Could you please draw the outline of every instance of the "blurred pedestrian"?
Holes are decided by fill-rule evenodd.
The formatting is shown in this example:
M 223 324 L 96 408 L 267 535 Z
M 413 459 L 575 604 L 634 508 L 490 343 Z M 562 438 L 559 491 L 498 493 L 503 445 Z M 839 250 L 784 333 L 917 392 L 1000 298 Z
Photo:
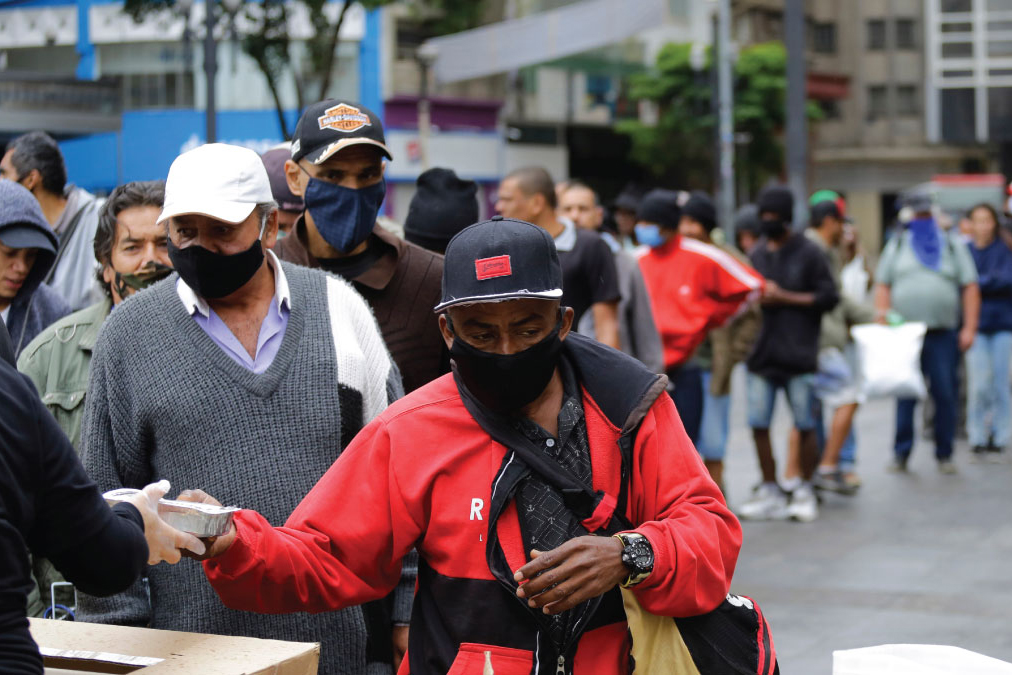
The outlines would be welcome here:
M 286 163 L 287 182 L 293 194 L 304 199 L 306 209 L 295 225 L 292 235 L 280 241 L 275 249 L 279 259 L 312 268 L 318 268 L 349 281 L 368 302 L 378 322 L 388 349 L 399 369 L 407 392 L 411 391 L 449 371 L 449 363 L 436 321 L 428 309 L 438 301 L 443 257 L 398 237 L 376 223 L 386 192 L 385 159 L 391 159 L 381 122 L 372 111 L 357 103 L 329 99 L 310 105 L 300 118 L 293 137 L 291 158 Z
M 970 445 L 975 457 L 980 458 L 988 454 L 996 458 L 1007 448 L 1012 438 L 1012 399 L 1009 382 L 1012 353 L 1012 252 L 998 236 L 999 222 L 995 209 L 988 204 L 979 204 L 968 211 L 972 241 L 969 249 L 977 269 L 981 298 L 981 309 L 977 335 L 966 356 L 968 394 L 967 409 L 967 428 Z
M 45 219 L 59 239 L 54 264 L 44 278 L 44 282 L 49 285 L 68 302 L 72 310 L 82 309 L 101 298 L 100 291 L 95 280 L 92 247 L 97 226 L 101 202 L 88 192 L 69 183 L 64 158 L 56 141 L 44 132 L 36 131 L 17 137 L 9 143 L 0 164 L 0 177 L 19 183 L 31 192 L 38 201 Z
M 102 490 L 144 486 L 157 477 L 170 475 L 177 484 L 207 486 L 232 504 L 253 508 L 279 523 L 335 460 L 359 430 L 402 394 L 400 381 L 369 308 L 349 284 L 335 277 L 279 261 L 270 248 L 276 238 L 277 217 L 269 180 L 259 156 L 250 149 L 210 143 L 178 156 L 169 170 L 159 223 L 167 225 L 169 257 L 177 274 L 124 302 L 107 318 L 94 348 L 82 435 L 84 465 Z M 81 596 L 78 619 L 192 632 L 322 642 L 322 672 L 366 673 L 367 637 L 361 608 L 326 614 L 283 617 L 227 612 L 203 581 L 198 567 L 182 565 L 148 570 L 149 594 L 140 584 L 110 599 Z
M 290 143 L 285 143 L 280 147 L 276 147 L 260 155 L 270 180 L 271 190 L 275 201 L 278 205 L 278 220 L 279 226 L 278 239 L 281 240 L 290 234 L 305 207 L 303 199 L 292 192 L 288 184 L 285 168 L 286 163 L 291 157 Z
M 761 236 L 761 224 L 758 214 L 758 207 L 754 204 L 746 204 L 738 209 L 735 215 L 734 228 L 735 244 L 739 251 L 748 256 Z
M 600 231 L 604 218 L 604 210 L 600 203 L 597 193 L 587 185 L 577 180 L 568 180 L 563 191 L 556 193 L 559 200 L 557 212 L 560 216 L 571 220 L 579 227 L 601 233 Z
M 734 366 L 747 358 L 759 330 L 761 314 L 757 303 L 750 306 L 731 319 L 727 325 L 712 329 L 693 355 L 693 362 L 702 369 L 703 409 L 697 448 L 711 477 L 724 492 L 723 471 L 729 430 L 731 397 L 731 377 Z M 716 246 L 743 266 L 751 267 L 747 257 L 732 245 L 714 243 L 711 234 L 718 226 L 715 206 L 707 193 L 694 192 L 683 206 L 679 227 L 679 235 Z
M 477 185 L 474 181 L 461 179 L 451 168 L 432 168 L 420 174 L 416 183 L 416 191 L 410 203 L 404 226 L 406 240 L 418 246 L 442 255 L 451 238 L 466 227 L 479 221 L 479 212 L 477 197 Z
M 740 311 L 749 300 L 757 297 L 764 283 L 756 272 L 715 247 L 680 235 L 678 230 L 682 214 L 678 192 L 657 189 L 648 193 L 639 204 L 636 229 L 637 239 L 651 248 L 639 259 L 664 350 L 664 362 L 675 404 L 689 437 L 694 443 L 698 442 L 703 412 L 702 369 L 690 359 L 710 330 L 723 324 Z
M 824 254 L 835 283 L 840 300 L 833 309 L 823 314 L 820 332 L 816 393 L 819 403 L 817 410 L 817 427 L 822 427 L 822 412 L 831 411 L 831 421 L 828 434 L 823 434 L 824 442 L 814 482 L 815 488 L 851 495 L 860 484 L 840 466 L 841 453 L 847 443 L 855 443 L 853 421 L 859 405 L 863 400 L 855 350 L 850 335 L 851 326 L 875 321 L 875 312 L 871 306 L 853 301 L 843 292 L 841 280 L 842 258 L 840 253 L 846 222 L 846 204 L 840 196 L 828 191 L 814 194 L 810 208 L 809 227 L 804 233 Z M 792 432 L 792 443 L 801 443 L 799 435 Z
M 935 406 L 934 423 L 935 455 L 942 473 L 955 473 L 952 457 L 957 415 L 958 387 L 957 370 L 960 353 L 969 349 L 974 341 L 980 312 L 980 295 L 976 267 L 968 248 L 958 237 L 958 233 L 942 231 L 934 218 L 930 196 L 916 194 L 907 198 L 906 203 L 912 218 L 887 244 L 881 255 L 876 272 L 875 304 L 878 320 L 885 322 L 891 309 L 907 321 L 922 322 L 927 326 L 921 357 L 921 367 L 927 379 Z M 894 459 L 890 467 L 892 471 L 906 471 L 914 440 L 914 411 L 917 399 L 899 399 L 897 403 Z
M 43 282 L 55 262 L 58 248 L 58 240 L 46 221 L 39 204 L 27 189 L 10 180 L 0 180 L 0 317 L 12 338 L 16 356 L 44 329 L 73 310 L 62 296 Z
M 763 234 L 750 256 L 756 271 L 767 279 L 762 298 L 762 324 L 758 338 L 748 360 L 748 420 L 752 429 L 762 476 L 753 498 L 738 509 L 739 517 L 751 519 L 790 519 L 810 521 L 818 517 L 817 499 L 811 482 L 818 461 L 814 411 L 814 375 L 816 371 L 822 314 L 837 305 L 838 294 L 830 269 L 821 250 L 803 235 L 792 231 L 795 198 L 787 188 L 770 186 L 760 194 L 757 205 Z M 778 482 L 770 435 L 770 428 L 778 390 L 784 390 L 791 410 L 795 429 L 801 434 L 800 457 L 788 457 L 788 466 L 797 466 L 801 475 L 782 489 Z
M 623 189 L 617 196 L 612 204 L 612 215 L 615 221 L 619 242 L 626 251 L 634 252 L 639 245 L 635 237 L 635 226 L 637 222 L 636 215 L 639 203 L 643 196 L 642 192 L 630 185 Z
M 564 304 L 574 309 L 576 326 L 588 310 L 592 313 L 597 341 L 617 349 L 621 348 L 618 307 L 621 298 L 613 253 L 597 233 L 577 226 L 571 219 L 557 217 L 555 185 L 547 171 L 539 167 L 527 167 L 512 172 L 500 182 L 495 209 L 500 216 L 532 223 L 546 230 L 554 239 L 563 271 Z
M 288 519 L 285 528 L 272 528 L 270 519 L 247 509 L 236 515 L 235 529 L 217 541 L 203 570 L 226 606 L 256 612 L 325 612 L 385 594 L 396 583 L 403 556 L 417 543 L 426 573 L 420 575 L 409 657 L 411 673 L 564 673 L 577 675 L 627 673 L 630 661 L 629 628 L 619 586 L 632 589 L 645 611 L 668 617 L 696 617 L 724 601 L 741 541 L 741 529 L 691 448 L 660 376 L 591 339 L 571 332 L 574 311 L 561 305 L 563 273 L 550 235 L 528 223 L 498 218 L 463 230 L 447 248 L 440 323 L 456 364 L 455 372 L 405 397 L 367 427 Z M 724 647 L 735 639 L 724 632 L 710 636 Z
M 588 186 L 576 180 L 568 181 L 569 187 L 563 194 L 559 212 L 570 218 L 580 227 L 597 232 L 613 252 L 621 300 L 618 305 L 619 323 L 619 337 L 622 351 L 636 358 L 652 372 L 663 373 L 663 351 L 642 273 L 636 258 L 623 249 L 613 234 L 602 229 L 603 213 L 597 194 Z M 596 334 L 592 313 L 585 313 L 578 326 L 578 331 L 593 338 Z

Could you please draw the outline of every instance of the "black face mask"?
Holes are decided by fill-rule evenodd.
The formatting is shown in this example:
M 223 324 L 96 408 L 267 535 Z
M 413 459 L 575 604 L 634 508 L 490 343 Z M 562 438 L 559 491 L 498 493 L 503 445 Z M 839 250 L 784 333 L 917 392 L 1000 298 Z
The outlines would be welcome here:
M 781 219 L 776 220 L 761 220 L 760 232 L 768 238 L 777 239 L 787 232 L 787 221 Z
M 264 253 L 259 237 L 246 251 L 229 255 L 216 253 L 198 245 L 192 245 L 182 249 L 176 247 L 170 238 L 167 243 L 169 256 L 175 270 L 187 285 L 200 297 L 215 299 L 230 295 L 246 284 L 260 268 L 264 259 Z
M 496 413 L 508 413 L 516 411 L 535 400 L 545 390 L 557 366 L 562 345 L 558 326 L 549 335 L 524 351 L 508 355 L 486 352 L 472 346 L 456 335 L 449 352 L 456 366 L 456 373 L 466 388 L 482 405 Z

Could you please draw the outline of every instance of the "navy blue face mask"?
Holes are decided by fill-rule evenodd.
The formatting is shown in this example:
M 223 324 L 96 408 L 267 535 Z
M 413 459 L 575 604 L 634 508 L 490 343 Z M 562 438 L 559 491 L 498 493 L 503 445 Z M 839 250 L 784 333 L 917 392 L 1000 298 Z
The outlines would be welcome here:
M 311 215 L 316 228 L 327 243 L 343 253 L 348 254 L 368 238 L 375 225 L 377 216 L 386 192 L 385 180 L 364 188 L 352 189 L 310 177 L 304 196 L 305 207 Z

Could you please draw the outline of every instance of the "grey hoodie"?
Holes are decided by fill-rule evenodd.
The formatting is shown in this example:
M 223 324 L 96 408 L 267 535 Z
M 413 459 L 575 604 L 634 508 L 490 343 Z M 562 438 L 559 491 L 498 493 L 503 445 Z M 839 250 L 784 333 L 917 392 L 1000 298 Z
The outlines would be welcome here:
M 32 246 L 39 252 L 25 281 L 11 303 L 5 324 L 10 335 L 16 356 L 40 332 L 47 326 L 71 312 L 71 307 L 62 297 L 42 282 L 54 263 L 58 242 L 57 238 L 43 216 L 37 201 L 27 189 L 11 181 L 0 180 L 0 240 L 10 247 L 19 247 L 4 238 L 4 234 L 27 228 L 37 230 L 42 236 L 39 241 L 49 244 Z

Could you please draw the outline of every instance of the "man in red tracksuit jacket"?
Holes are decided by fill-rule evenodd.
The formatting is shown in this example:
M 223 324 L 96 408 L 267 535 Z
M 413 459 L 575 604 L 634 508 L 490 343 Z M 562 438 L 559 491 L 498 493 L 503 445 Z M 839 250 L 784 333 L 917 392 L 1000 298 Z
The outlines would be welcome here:
M 666 373 L 673 387 L 674 401 L 690 439 L 695 443 L 699 440 L 704 401 L 701 369 L 692 358 L 711 330 L 721 326 L 745 308 L 748 301 L 759 299 L 765 280 L 752 269 L 713 245 L 681 236 L 677 228 L 683 215 L 697 221 L 707 209 L 714 218 L 708 197 L 694 193 L 683 206 L 678 192 L 655 188 L 644 197 L 638 208 L 636 230 L 638 241 L 651 248 L 639 261 L 651 302 L 655 321 L 663 344 Z
M 551 236 L 533 225 L 499 217 L 467 228 L 451 241 L 446 252 L 440 322 L 455 369 L 395 403 L 363 429 L 281 528 L 274 528 L 254 511 L 238 512 L 233 530 L 215 542 L 204 565 L 207 577 L 227 607 L 262 612 L 327 611 L 384 597 L 397 584 L 403 557 L 416 548 L 421 558 L 407 658 L 400 673 L 481 673 L 487 662 L 496 675 L 629 673 L 630 645 L 619 586 L 630 587 L 644 609 L 659 616 L 686 617 L 711 611 L 725 599 L 741 544 L 741 529 L 687 438 L 662 377 L 621 353 L 571 332 L 573 310 L 560 306 L 562 272 Z M 613 536 L 599 536 L 622 516 L 633 526 Z M 585 484 L 590 492 L 558 487 L 557 479 Z M 196 490 L 185 498 L 212 500 Z

